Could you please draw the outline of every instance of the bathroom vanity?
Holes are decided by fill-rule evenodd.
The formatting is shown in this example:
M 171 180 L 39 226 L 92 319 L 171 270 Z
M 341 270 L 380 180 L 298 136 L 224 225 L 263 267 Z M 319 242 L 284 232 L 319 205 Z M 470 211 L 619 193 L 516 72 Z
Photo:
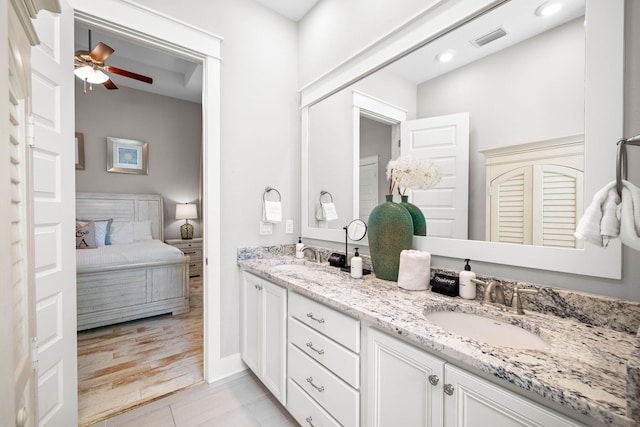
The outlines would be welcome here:
M 638 423 L 626 409 L 635 407 L 638 401 L 637 388 L 626 370 L 633 370 L 631 354 L 638 342 L 636 334 L 640 321 L 640 304 L 603 297 L 521 283 L 525 287 L 536 287 L 541 293 L 523 298 L 526 315 L 506 313 L 481 305 L 479 299 L 470 301 L 448 297 L 427 291 L 408 291 L 398 288 L 396 283 L 376 279 L 374 274 L 358 280 L 328 265 L 294 259 L 292 246 L 238 250 L 238 264 L 242 271 L 242 355 L 248 365 L 286 407 L 301 425 L 387 426 L 524 425 L 562 426 L 601 425 L 630 426 Z M 494 344 L 449 331 L 424 317 L 434 312 L 456 312 L 470 314 L 516 326 L 541 338 L 547 345 L 541 349 Z M 256 284 L 273 287 L 263 304 L 249 301 Z M 247 357 L 247 342 L 262 342 L 261 363 Z M 508 298 L 515 283 L 503 281 Z M 269 337 L 256 338 L 256 325 Z M 262 311 L 255 306 L 270 306 L 278 309 Z

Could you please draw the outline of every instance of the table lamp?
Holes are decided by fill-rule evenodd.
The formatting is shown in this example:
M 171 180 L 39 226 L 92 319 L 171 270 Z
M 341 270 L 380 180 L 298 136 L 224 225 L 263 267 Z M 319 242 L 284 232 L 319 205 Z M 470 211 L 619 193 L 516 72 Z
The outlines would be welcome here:
M 189 219 L 198 219 L 197 208 L 196 204 L 183 203 L 185 204 L 176 204 L 176 219 L 179 220 L 183 219 L 187 222 L 180 227 L 181 235 L 182 239 L 193 239 L 193 225 L 189 224 Z

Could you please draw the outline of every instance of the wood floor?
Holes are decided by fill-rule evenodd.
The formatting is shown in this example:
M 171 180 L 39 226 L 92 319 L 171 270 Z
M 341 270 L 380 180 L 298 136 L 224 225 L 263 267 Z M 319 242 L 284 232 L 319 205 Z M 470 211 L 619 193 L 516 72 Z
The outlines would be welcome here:
M 227 427 L 292 427 L 298 425 L 274 397 L 257 379 L 253 374 L 247 373 L 221 384 L 209 384 L 203 383 L 97 423 L 92 427 L 120 427 L 124 426 L 141 427 L 181 427 L 204 426 Z
M 203 379 L 203 324 L 202 279 L 193 277 L 190 281 L 190 312 L 176 316 L 163 316 L 78 332 L 78 417 L 80 426 L 86 426 L 146 402 L 152 401 L 175 391 L 201 383 Z M 159 426 L 172 424 L 153 424 Z

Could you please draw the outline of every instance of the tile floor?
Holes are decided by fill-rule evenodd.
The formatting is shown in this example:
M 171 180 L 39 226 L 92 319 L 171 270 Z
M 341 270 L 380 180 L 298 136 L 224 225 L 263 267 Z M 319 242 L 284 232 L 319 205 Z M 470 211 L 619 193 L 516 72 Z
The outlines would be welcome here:
M 252 373 L 243 373 L 230 380 L 215 384 L 200 384 L 94 424 L 91 427 L 112 427 L 121 426 L 144 427 L 178 427 L 205 426 L 228 427 L 281 427 L 298 425 L 290 415 Z

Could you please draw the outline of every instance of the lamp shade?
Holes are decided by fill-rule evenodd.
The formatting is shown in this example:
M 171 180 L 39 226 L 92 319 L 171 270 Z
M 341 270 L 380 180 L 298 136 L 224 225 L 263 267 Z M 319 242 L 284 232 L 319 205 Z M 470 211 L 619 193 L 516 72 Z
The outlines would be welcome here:
M 197 212 L 197 208 L 196 204 L 191 204 L 186 203 L 182 204 L 176 204 L 176 214 L 175 218 L 179 220 L 180 219 L 197 219 L 198 217 Z

